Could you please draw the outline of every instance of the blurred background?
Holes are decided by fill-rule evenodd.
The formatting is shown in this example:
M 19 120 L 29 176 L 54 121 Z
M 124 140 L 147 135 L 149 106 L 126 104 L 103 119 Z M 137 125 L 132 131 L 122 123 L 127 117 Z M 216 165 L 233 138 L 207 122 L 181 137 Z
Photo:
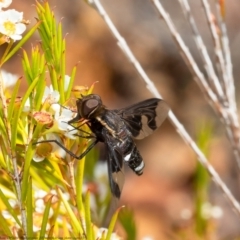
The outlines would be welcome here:
M 179 136 L 168 120 L 152 135 L 137 144 L 145 162 L 144 174 L 139 178 L 127 168 L 125 182 L 120 203 L 132 208 L 137 228 L 137 239 L 235 239 L 240 236 L 239 219 L 233 211 L 220 190 L 205 176 L 199 175 L 200 169 L 195 155 Z M 225 130 L 219 119 L 205 100 L 202 93 L 193 79 L 178 51 L 164 22 L 159 18 L 150 1 L 138 0 L 101 0 L 102 3 L 116 26 L 127 42 L 148 75 L 152 79 L 165 100 L 195 141 L 199 143 L 209 160 L 233 193 L 236 198 L 240 199 L 239 182 L 239 174 L 230 145 L 225 135 Z M 78 64 L 75 85 L 90 86 L 93 82 L 98 81 L 94 89 L 94 93 L 99 94 L 108 108 L 121 108 L 142 100 L 152 97 L 144 83 L 118 47 L 115 40 L 98 13 L 83 1 L 77 0 L 48 1 L 54 8 L 56 18 L 62 22 L 67 44 L 67 71 L 69 75 L 73 66 Z M 239 44 L 240 38 L 239 17 L 240 1 L 228 0 L 226 4 L 226 18 L 232 54 L 234 77 L 238 79 L 240 69 L 238 65 L 240 58 Z M 171 16 L 177 28 L 202 70 L 203 66 L 195 46 L 188 23 L 184 19 L 180 6 L 177 1 L 161 0 L 164 6 Z M 206 19 L 200 1 L 190 1 L 194 16 L 213 62 L 215 61 L 213 45 Z M 32 26 L 35 22 L 35 13 L 34 0 L 23 1 L 13 1 L 11 7 L 24 12 L 24 18 L 31 21 Z M 21 67 L 21 51 L 19 55 L 14 57 L 5 66 L 5 70 L 18 75 L 23 75 Z M 197 199 L 210 203 L 209 208 L 210 216 L 205 216 L 200 224 L 197 220 Z M 32 45 L 38 44 L 38 37 L 36 33 L 30 42 L 24 46 L 25 50 L 30 51 Z M 196 234 L 196 230 L 204 221 L 206 224 L 203 235 Z M 120 223 L 116 230 L 119 235 L 126 236 Z M 236 81 L 237 98 L 239 91 L 239 81 Z M 199 189 L 199 184 L 203 183 L 203 187 Z M 101 155 L 104 159 L 104 150 Z M 218 214 L 214 214 L 214 208 Z

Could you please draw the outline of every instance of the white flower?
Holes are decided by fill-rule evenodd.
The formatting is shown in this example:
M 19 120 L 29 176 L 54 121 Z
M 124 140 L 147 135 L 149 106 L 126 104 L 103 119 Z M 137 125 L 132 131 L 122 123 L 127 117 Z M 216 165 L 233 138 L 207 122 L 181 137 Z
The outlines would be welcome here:
M 5 220 L 9 220 L 8 223 L 10 220 L 12 225 L 16 225 L 16 221 L 12 215 L 12 213 L 7 210 L 1 210 L 1 213 L 3 217 Z M 20 215 L 17 215 L 18 219 L 20 219 Z
M 37 144 L 36 150 L 34 156 L 33 155 L 33 160 L 36 162 L 40 162 L 42 161 L 51 154 L 55 157 L 58 158 L 63 158 L 67 155 L 66 154 L 65 150 L 60 147 L 59 145 L 54 142 L 46 142 L 41 143 L 41 140 L 43 140 L 43 139 L 39 139 L 39 144 Z M 47 134 L 46 137 L 47 140 L 55 140 L 59 142 L 59 143 L 63 145 L 63 144 L 60 138 L 55 134 Z
M 68 88 L 70 81 L 70 76 L 66 75 L 65 74 L 64 85 L 64 90 L 65 92 L 69 89 Z
M 105 199 L 109 190 L 108 185 L 109 185 L 108 181 L 108 177 L 107 162 L 105 161 L 98 161 L 94 169 L 94 178 L 98 188 L 98 191 L 100 199 L 103 200 Z
M 9 199 L 9 203 L 13 209 L 15 207 L 19 204 L 18 203 L 16 199 Z
M 1 0 L 0 3 L 0 10 L 3 8 L 7 8 L 12 2 L 12 0 Z
M 154 238 L 150 236 L 145 236 L 141 239 L 144 240 L 154 240 Z
M 23 108 L 23 112 L 30 112 L 30 99 L 28 98 L 25 103 Z
M 14 86 L 16 83 L 18 79 L 18 76 L 10 73 L 4 70 L 2 70 L 1 73 L 1 75 L 3 87 L 4 90 L 14 87 Z
M 45 204 L 44 200 L 39 198 L 39 200 L 38 198 L 35 202 L 35 211 L 39 213 L 43 213 L 45 208 Z
M 64 134 L 67 138 L 71 139 L 75 139 L 76 138 L 75 134 L 79 131 L 73 127 L 69 124 L 67 122 L 74 118 L 74 116 L 77 114 L 66 108 L 60 108 L 62 107 L 58 104 L 52 104 L 51 108 L 52 108 L 55 113 L 54 117 L 58 127 L 60 131 L 64 132 Z
M 51 84 L 48 88 L 46 85 L 44 92 L 42 100 L 43 104 L 46 100 L 47 101 L 51 104 L 56 103 L 59 101 L 60 97 L 60 95 L 58 91 L 57 90 L 53 90 L 53 88 Z
M 97 163 L 94 170 L 94 174 L 95 178 L 101 181 L 107 181 L 108 177 L 107 162 L 105 161 L 101 161 L 97 162 Z
M 34 198 L 44 198 L 47 194 L 47 192 L 41 189 L 36 189 L 36 191 L 34 193 Z
M 11 219 L 12 221 L 13 218 L 11 214 L 8 210 L 2 210 L 1 213 L 5 220 L 6 219 Z
M 46 209 L 46 204 L 43 199 L 40 199 L 40 198 L 36 200 L 35 203 L 35 211 L 38 213 L 44 213 L 45 207 Z M 54 213 L 52 208 L 50 208 L 49 215 L 49 217 L 53 216 Z
M 35 232 L 39 232 L 41 229 L 41 227 L 36 225 L 33 225 L 33 231 Z M 46 230 L 49 230 L 50 228 L 51 227 L 49 223 L 47 223 L 46 228 Z
M 19 40 L 23 37 L 21 35 L 26 29 L 26 28 L 25 24 L 22 23 L 23 17 L 23 13 L 21 12 L 19 12 L 13 9 L 9 9 L 11 10 L 1 11 L 0 14 L 0 32 L 5 35 L 9 37 L 14 40 Z
M 211 203 L 207 202 L 202 205 L 202 207 L 201 212 L 202 216 L 204 219 L 215 218 L 215 219 L 220 218 L 223 216 L 223 210 L 218 206 L 211 205 Z
M 103 233 L 106 237 L 108 230 L 107 228 L 98 228 L 96 232 L 96 238 L 99 239 L 103 236 Z M 123 239 L 119 237 L 116 233 L 112 233 L 110 239 L 111 240 L 120 240 Z
M 70 200 L 70 196 L 68 192 L 63 192 L 62 195 L 65 200 L 68 201 Z M 50 190 L 50 193 L 53 195 L 57 196 L 57 191 L 55 189 L 51 189 L 53 190 Z

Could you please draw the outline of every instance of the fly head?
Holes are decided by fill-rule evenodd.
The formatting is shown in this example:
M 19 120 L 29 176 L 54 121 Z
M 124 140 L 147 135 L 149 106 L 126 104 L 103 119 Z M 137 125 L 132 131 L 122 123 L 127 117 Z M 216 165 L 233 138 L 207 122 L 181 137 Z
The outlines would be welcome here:
M 78 112 L 83 118 L 88 119 L 94 118 L 96 115 L 100 114 L 101 110 L 103 106 L 101 98 L 97 95 L 95 94 L 91 94 L 87 96 L 86 96 L 81 99 L 80 98 L 77 102 L 77 106 Z

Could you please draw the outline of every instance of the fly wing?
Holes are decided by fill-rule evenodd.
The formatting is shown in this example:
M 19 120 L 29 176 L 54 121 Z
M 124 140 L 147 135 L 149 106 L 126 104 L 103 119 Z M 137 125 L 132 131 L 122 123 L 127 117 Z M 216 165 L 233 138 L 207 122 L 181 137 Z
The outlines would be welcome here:
M 114 145 L 114 138 L 113 138 L 107 134 L 106 139 L 107 141 L 105 142 L 107 147 L 108 157 L 107 159 L 108 163 L 108 169 L 109 181 L 112 194 L 117 198 L 121 198 L 120 197 L 124 182 L 123 163 L 123 155 L 120 148 L 117 147 L 117 145 Z
M 123 109 L 115 110 L 125 122 L 129 130 L 132 134 L 133 137 L 137 139 L 141 139 L 148 136 L 149 135 L 161 125 L 168 115 L 169 107 L 166 102 L 160 99 L 154 98 L 152 98 L 135 104 Z

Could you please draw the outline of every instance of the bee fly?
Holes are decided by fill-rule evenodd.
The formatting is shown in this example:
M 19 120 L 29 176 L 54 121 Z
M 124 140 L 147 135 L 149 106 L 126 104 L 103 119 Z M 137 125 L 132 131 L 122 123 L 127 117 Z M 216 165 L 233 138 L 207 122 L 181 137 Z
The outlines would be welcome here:
M 168 105 L 163 100 L 155 98 L 149 99 L 119 110 L 109 110 L 104 106 L 100 97 L 94 93 L 87 96 L 84 96 L 76 101 L 77 109 L 77 116 L 68 122 L 70 124 L 78 121 L 82 118 L 89 121 L 86 123 L 95 136 L 95 140 L 88 148 L 85 152 L 80 155 L 77 159 L 80 159 L 86 155 L 99 141 L 104 143 L 106 145 L 108 156 L 108 171 L 111 191 L 114 196 L 118 198 L 120 197 L 122 187 L 118 181 L 123 177 L 119 175 L 123 173 L 123 161 L 138 175 L 143 174 L 144 162 L 133 140 L 134 139 L 141 139 L 149 135 L 160 126 L 167 116 L 169 109 Z
M 161 99 L 153 98 L 137 103 L 126 108 L 115 110 L 109 110 L 104 106 L 100 97 L 95 94 L 89 94 L 91 95 L 84 96 L 76 101 L 77 109 L 77 116 L 68 122 L 70 124 L 84 120 L 94 135 L 95 139 L 83 153 L 79 156 L 74 155 L 74 154 L 61 145 L 70 155 L 79 160 L 85 156 L 98 142 L 102 142 L 106 145 L 108 157 L 107 159 L 108 163 L 108 170 L 111 192 L 115 197 L 120 198 L 121 191 L 123 186 L 123 163 L 125 162 L 137 175 L 141 175 L 143 173 L 144 163 L 142 158 L 133 140 L 134 139 L 141 139 L 149 135 L 160 126 L 167 116 L 169 109 L 168 105 Z M 49 140 L 55 142 L 60 145 L 56 140 Z

